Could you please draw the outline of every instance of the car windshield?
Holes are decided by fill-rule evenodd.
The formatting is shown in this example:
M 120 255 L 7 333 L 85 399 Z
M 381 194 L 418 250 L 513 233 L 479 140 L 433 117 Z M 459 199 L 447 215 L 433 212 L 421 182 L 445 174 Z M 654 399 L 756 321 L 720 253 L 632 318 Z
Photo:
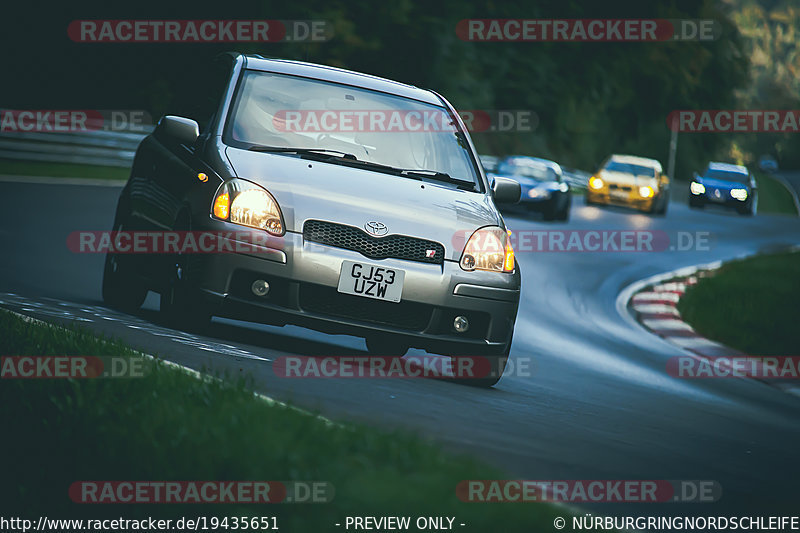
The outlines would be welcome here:
M 652 167 L 628 163 L 624 163 L 616 161 L 611 161 L 605 166 L 605 170 L 618 172 L 641 176 L 655 177 L 655 169 Z
M 481 190 L 479 179 L 464 133 L 458 130 L 452 117 L 445 108 L 407 98 L 361 88 L 294 76 L 256 71 L 246 71 L 231 114 L 226 125 L 226 143 L 239 147 L 296 148 L 333 151 L 350 155 L 359 161 L 401 169 L 441 173 L 454 179 L 473 183 Z
M 749 175 L 739 172 L 711 169 L 707 169 L 703 176 L 704 178 L 735 182 L 740 183 L 749 183 Z
M 504 175 L 508 176 L 525 177 L 534 179 L 538 181 L 557 181 L 558 177 L 556 171 L 551 167 L 543 163 L 536 161 L 523 159 L 504 160 L 498 167 L 498 173 Z

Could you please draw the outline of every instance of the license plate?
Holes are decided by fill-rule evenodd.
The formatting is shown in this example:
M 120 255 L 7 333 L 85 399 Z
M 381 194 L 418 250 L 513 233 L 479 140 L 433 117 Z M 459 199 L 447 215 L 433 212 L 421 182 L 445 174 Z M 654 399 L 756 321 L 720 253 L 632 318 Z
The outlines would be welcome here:
M 338 292 L 392 302 L 399 302 L 401 298 L 405 271 L 351 261 L 343 261 L 338 286 Z
M 623 200 L 623 201 L 628 199 L 628 192 L 624 191 L 611 191 L 611 197 L 616 200 Z

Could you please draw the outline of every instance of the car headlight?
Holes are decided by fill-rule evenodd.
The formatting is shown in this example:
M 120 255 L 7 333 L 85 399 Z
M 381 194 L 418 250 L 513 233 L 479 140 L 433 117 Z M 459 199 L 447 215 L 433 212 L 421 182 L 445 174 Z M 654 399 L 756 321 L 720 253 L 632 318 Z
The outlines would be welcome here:
M 604 186 L 602 179 L 599 178 L 595 176 L 592 176 L 589 180 L 589 184 L 590 188 L 595 189 L 600 189 Z
M 271 194 L 261 187 L 245 180 L 234 178 L 221 185 L 215 195 L 212 207 L 212 215 L 216 218 L 228 221 L 232 223 L 264 230 L 273 235 L 280 236 L 284 234 L 284 227 L 281 210 L 278 204 Z
M 745 201 L 748 197 L 748 193 L 746 189 L 741 188 L 731 189 L 730 193 L 733 198 L 741 201 Z
M 461 257 L 460 266 L 466 271 L 480 270 L 509 273 L 514 271 L 514 252 L 510 240 L 511 232 L 495 226 L 491 226 L 476 230 L 468 240 Z
M 528 196 L 532 199 L 538 199 L 540 198 L 545 199 L 550 196 L 550 192 L 545 190 L 541 190 L 536 188 L 533 188 L 528 191 Z
M 569 189 L 568 183 L 562 182 L 559 185 L 559 190 L 562 192 L 567 192 Z
M 690 190 L 692 194 L 697 195 L 703 194 L 705 193 L 705 189 L 704 185 L 693 181 L 690 185 Z
M 643 198 L 649 198 L 653 196 L 654 195 L 654 191 L 652 187 L 648 186 L 643 186 L 639 187 L 639 195 Z

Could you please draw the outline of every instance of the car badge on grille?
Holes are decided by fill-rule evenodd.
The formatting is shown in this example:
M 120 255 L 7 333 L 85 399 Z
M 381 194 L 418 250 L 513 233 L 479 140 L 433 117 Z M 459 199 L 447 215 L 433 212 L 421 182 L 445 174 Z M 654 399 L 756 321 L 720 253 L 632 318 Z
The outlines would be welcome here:
M 380 222 L 374 221 L 369 221 L 364 226 L 367 232 L 373 235 L 378 236 L 382 236 L 388 234 L 388 229 L 386 225 Z
M 426 258 L 434 258 L 436 254 L 436 250 L 434 249 L 429 249 L 427 250 L 426 251 Z
M 717 188 L 714 192 L 715 197 L 720 198 L 721 196 L 720 190 L 718 189 Z

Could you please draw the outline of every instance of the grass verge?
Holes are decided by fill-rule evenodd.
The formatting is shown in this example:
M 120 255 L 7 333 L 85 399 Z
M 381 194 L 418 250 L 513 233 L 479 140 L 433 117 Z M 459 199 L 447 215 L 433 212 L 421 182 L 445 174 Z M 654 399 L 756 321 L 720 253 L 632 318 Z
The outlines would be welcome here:
M 104 179 L 113 180 L 128 180 L 130 168 L 78 164 L 47 162 L 24 161 L 8 159 L 0 159 L 0 175 L 31 176 Z
M 764 355 L 785 356 L 800 355 L 800 304 L 800 252 L 788 252 L 771 255 L 753 257 L 725 264 L 713 276 L 700 279 L 698 283 L 688 288 L 678 305 L 682 318 L 702 335 L 752 355 Z
M 784 214 L 796 216 L 799 214 L 796 208 L 790 191 L 778 180 L 760 171 L 755 172 L 758 189 L 758 213 Z
M 160 362 L 144 378 L 75 380 L 57 379 L 0 379 L 0 425 L 3 429 L 4 465 L 0 496 L 4 510 L 58 518 L 116 518 L 202 516 L 276 516 L 279 528 L 288 531 L 330 531 L 347 516 L 455 516 L 455 529 L 466 531 L 550 531 L 555 516 L 568 514 L 543 503 L 527 505 L 464 503 L 456 498 L 455 485 L 463 479 L 502 479 L 501 473 L 467 458 L 445 454 L 436 447 L 404 432 L 386 433 L 366 427 L 336 425 L 293 409 L 259 400 L 242 381 L 201 380 Z M 329 481 L 335 488 L 335 500 L 326 504 L 233 505 L 229 504 L 78 505 L 69 501 L 67 487 L 79 480 L 242 480 Z M 139 356 L 122 344 L 99 339 L 87 332 L 27 322 L 5 311 L 0 311 L 0 355 L 39 355 Z

